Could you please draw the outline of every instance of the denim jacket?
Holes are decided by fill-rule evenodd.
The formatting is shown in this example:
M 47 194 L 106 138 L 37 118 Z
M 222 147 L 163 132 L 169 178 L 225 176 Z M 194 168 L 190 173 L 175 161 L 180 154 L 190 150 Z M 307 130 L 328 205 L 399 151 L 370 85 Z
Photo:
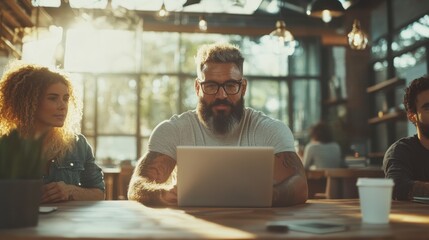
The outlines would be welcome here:
M 70 152 L 60 161 L 57 159 L 50 160 L 49 167 L 49 173 L 43 177 L 44 183 L 63 181 L 64 183 L 74 185 L 85 188 L 98 188 L 104 191 L 105 187 L 102 171 L 100 167 L 96 165 L 94 156 L 91 147 L 84 136 L 80 134 L 78 137 L 77 142 L 74 149 Z

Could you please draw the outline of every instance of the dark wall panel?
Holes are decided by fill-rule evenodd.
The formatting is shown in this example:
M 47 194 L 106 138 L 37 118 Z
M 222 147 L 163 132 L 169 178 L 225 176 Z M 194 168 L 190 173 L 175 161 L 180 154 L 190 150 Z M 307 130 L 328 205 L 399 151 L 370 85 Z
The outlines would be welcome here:
M 408 24 L 412 21 L 426 14 L 429 14 L 429 0 L 392 0 L 393 8 L 393 28 L 396 30 L 403 27 Z
M 429 0 L 386 0 L 377 6 L 371 11 L 371 39 L 374 40 L 379 38 L 387 34 L 388 29 L 387 20 L 387 1 L 391 2 L 392 6 L 392 15 L 393 13 L 392 22 L 393 20 L 392 26 L 395 31 L 405 26 L 411 22 L 424 15 L 429 13 Z
M 384 2 L 380 4 L 372 10 L 371 15 L 371 39 L 375 40 L 386 34 L 388 30 L 387 19 L 387 5 L 385 1 Z

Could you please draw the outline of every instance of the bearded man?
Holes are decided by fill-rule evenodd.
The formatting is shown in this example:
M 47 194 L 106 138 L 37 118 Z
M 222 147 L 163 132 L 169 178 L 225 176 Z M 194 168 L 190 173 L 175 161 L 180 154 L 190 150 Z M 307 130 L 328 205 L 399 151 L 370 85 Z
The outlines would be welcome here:
M 416 126 L 417 134 L 413 136 L 400 139 L 389 147 L 385 155 L 383 162 L 383 168 L 387 178 L 392 178 L 395 183 L 393 191 L 393 199 L 400 200 L 411 200 L 415 197 L 429 196 L 429 77 L 422 77 L 412 81 L 408 88 L 406 88 L 403 103 L 406 110 L 408 119 Z
M 271 118 L 258 111 L 244 107 L 244 97 L 247 87 L 247 81 L 243 76 L 243 65 L 244 59 L 238 48 L 225 42 L 208 45 L 204 45 L 199 49 L 196 57 L 197 75 L 194 86 L 199 101 L 196 109 L 174 116 L 168 120 L 162 122 L 154 129 L 149 140 L 147 154 L 139 160 L 132 177 L 128 192 L 128 199 L 136 200 L 146 205 L 171 206 L 177 205 L 177 192 L 175 178 L 176 156 L 176 146 L 273 146 L 275 154 L 273 206 L 286 206 L 303 203 L 307 200 L 307 183 L 303 166 L 294 149 L 294 138 L 289 128 L 282 122 Z

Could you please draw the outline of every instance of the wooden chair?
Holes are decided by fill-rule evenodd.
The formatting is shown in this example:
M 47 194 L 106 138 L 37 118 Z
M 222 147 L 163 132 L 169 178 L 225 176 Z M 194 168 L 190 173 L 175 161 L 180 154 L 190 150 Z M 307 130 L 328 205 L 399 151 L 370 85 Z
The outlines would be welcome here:
M 307 170 L 306 173 L 307 180 L 308 186 L 308 197 L 311 199 L 315 199 L 326 198 L 326 183 L 327 181 L 324 170 Z
M 326 198 L 331 199 L 357 198 L 359 197 L 358 193 L 358 189 L 356 183 L 358 178 L 384 178 L 384 173 L 381 169 L 361 168 L 339 168 L 337 169 L 325 169 L 325 176 L 327 180 L 326 187 Z
M 120 171 L 119 175 L 118 192 L 118 199 L 121 200 L 127 200 L 127 193 L 130 180 L 134 170 L 134 167 L 131 165 L 122 165 Z
M 120 170 L 118 167 L 113 168 L 109 168 L 104 167 L 102 170 L 104 175 L 105 187 L 105 196 L 106 200 L 114 200 L 118 199 L 118 186 Z

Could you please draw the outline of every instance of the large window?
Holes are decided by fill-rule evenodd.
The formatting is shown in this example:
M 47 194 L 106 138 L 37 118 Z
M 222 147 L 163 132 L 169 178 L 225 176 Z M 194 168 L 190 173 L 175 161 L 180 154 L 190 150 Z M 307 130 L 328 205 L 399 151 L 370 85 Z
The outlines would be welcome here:
M 429 33 L 429 15 L 426 14 L 420 18 L 404 27 L 388 34 L 392 39 L 390 46 L 387 41 L 388 37 L 384 36 L 376 40 L 372 48 L 372 56 L 374 60 L 372 67 L 374 75 L 374 83 L 379 83 L 385 81 L 390 78 L 397 77 L 405 80 L 405 86 L 398 87 L 387 94 L 376 94 L 373 101 L 371 116 L 377 116 L 378 112 L 395 112 L 403 111 L 404 107 L 402 103 L 404 94 L 404 88 L 413 80 L 427 74 L 428 66 L 427 57 Z M 415 134 L 416 130 L 415 126 L 404 118 L 403 121 L 389 122 L 385 122 L 378 124 L 373 127 L 372 152 L 385 152 L 390 145 L 397 139 Z M 392 53 L 389 56 L 388 52 Z
M 271 80 L 255 79 L 249 79 L 249 83 L 245 100 L 246 100 L 247 105 L 264 112 L 267 115 L 274 118 L 279 119 L 283 121 L 289 125 L 289 120 L 287 116 L 288 110 L 289 109 L 288 102 L 289 90 L 286 81 Z
M 135 160 L 147 151 L 147 142 L 152 131 L 161 121 L 168 119 L 173 115 L 195 108 L 198 100 L 194 90 L 194 81 L 196 77 L 196 70 L 194 59 L 198 47 L 202 44 L 220 41 L 229 42 L 239 46 L 245 58 L 244 73 L 249 82 L 245 98 L 246 106 L 252 107 L 286 123 L 295 134 L 306 132 L 307 128 L 319 121 L 321 105 L 319 74 L 319 42 L 313 39 L 300 39 L 294 54 L 291 58 L 281 52 L 273 50 L 271 40 L 266 37 L 253 37 L 233 35 L 206 34 L 194 33 L 139 32 L 120 30 L 73 29 L 66 31 L 64 43 L 54 47 L 64 49 L 64 67 L 71 75 L 84 104 L 82 131 L 94 148 L 97 160 L 103 163 L 118 163 L 122 160 Z M 31 58 L 31 46 L 27 46 L 28 58 Z M 58 58 L 54 62 L 62 62 Z

